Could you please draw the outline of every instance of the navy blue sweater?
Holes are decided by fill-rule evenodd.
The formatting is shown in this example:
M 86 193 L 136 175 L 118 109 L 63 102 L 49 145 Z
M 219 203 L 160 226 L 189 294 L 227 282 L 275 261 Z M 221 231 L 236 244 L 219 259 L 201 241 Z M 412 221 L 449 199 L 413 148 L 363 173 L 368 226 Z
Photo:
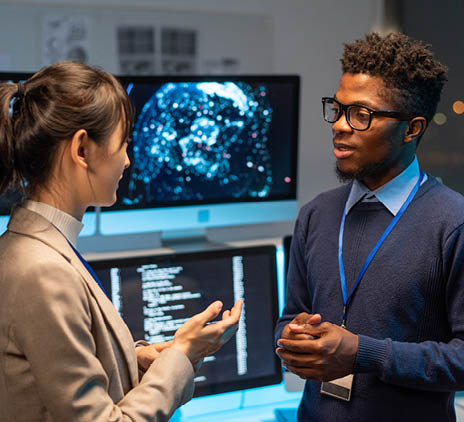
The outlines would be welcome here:
M 299 421 L 376 421 L 454 421 L 454 392 L 464 389 L 464 197 L 440 184 L 435 178 L 429 176 L 369 266 L 352 299 L 347 315 L 347 329 L 360 336 L 351 401 L 345 402 L 320 393 L 320 382 L 307 381 L 299 411 Z M 301 312 L 320 313 L 324 321 L 341 324 L 343 301 L 340 284 L 337 253 L 340 222 L 351 185 L 346 185 L 320 195 L 301 209 L 295 228 L 291 251 L 285 309 L 276 326 L 275 339 L 280 338 L 283 327 Z M 393 217 L 381 203 L 359 202 L 348 214 L 345 225 L 343 249 L 344 265 L 349 293 L 367 256 Z

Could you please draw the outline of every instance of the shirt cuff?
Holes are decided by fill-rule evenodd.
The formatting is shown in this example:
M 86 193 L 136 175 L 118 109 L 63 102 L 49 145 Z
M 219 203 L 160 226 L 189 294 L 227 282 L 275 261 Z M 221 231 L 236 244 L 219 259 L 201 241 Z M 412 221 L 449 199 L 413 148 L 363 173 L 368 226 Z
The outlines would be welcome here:
M 354 370 L 355 373 L 364 373 L 382 371 L 387 356 L 388 344 L 386 340 L 380 340 L 370 337 L 362 335 L 358 335 L 359 340 L 358 347 Z

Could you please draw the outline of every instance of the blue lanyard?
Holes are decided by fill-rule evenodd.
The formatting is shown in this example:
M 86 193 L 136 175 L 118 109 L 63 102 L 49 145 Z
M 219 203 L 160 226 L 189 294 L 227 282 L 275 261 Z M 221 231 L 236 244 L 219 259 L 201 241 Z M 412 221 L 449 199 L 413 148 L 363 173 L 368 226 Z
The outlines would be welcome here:
M 88 263 L 80 254 L 68 240 L 68 242 L 71 247 L 75 253 L 87 270 L 91 275 L 103 291 L 108 298 L 108 295 L 105 290 L 98 277 L 94 271 Z
M 349 296 L 348 295 L 342 253 L 344 228 L 346 216 L 346 203 L 344 209 L 339 232 L 339 238 L 338 255 L 340 279 L 344 305 L 342 323 L 342 327 L 345 329 L 347 309 L 352 297 L 367 269 L 379 249 L 385 240 L 399 220 L 413 199 L 418 190 L 423 179 L 424 175 L 421 170 L 419 179 L 406 200 L 403 204 L 398 212 L 394 217 L 368 256 L 362 267 L 357 279 Z

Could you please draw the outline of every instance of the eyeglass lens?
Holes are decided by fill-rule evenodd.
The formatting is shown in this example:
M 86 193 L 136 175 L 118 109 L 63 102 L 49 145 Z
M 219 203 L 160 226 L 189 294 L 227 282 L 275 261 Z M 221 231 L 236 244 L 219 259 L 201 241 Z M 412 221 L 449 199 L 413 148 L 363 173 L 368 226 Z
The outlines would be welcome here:
M 360 130 L 364 130 L 368 128 L 370 123 L 371 116 L 369 110 L 362 106 L 354 105 L 349 105 L 346 109 L 346 117 L 348 122 L 352 128 Z M 339 103 L 333 100 L 324 100 L 324 117 L 329 123 L 333 123 L 341 117 L 342 111 Z

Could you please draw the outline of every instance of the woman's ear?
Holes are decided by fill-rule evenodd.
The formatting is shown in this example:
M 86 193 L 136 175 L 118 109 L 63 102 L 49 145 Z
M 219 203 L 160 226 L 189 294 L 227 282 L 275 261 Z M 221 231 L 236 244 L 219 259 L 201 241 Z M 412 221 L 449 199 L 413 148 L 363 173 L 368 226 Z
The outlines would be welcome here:
M 407 143 L 417 140 L 424 132 L 428 123 L 424 117 L 419 116 L 415 117 L 408 122 L 408 127 L 405 133 L 404 142 Z
M 88 136 L 87 131 L 83 129 L 77 130 L 72 137 L 70 145 L 71 158 L 74 163 L 86 169 L 88 168 L 89 150 L 89 142 L 90 140 Z

